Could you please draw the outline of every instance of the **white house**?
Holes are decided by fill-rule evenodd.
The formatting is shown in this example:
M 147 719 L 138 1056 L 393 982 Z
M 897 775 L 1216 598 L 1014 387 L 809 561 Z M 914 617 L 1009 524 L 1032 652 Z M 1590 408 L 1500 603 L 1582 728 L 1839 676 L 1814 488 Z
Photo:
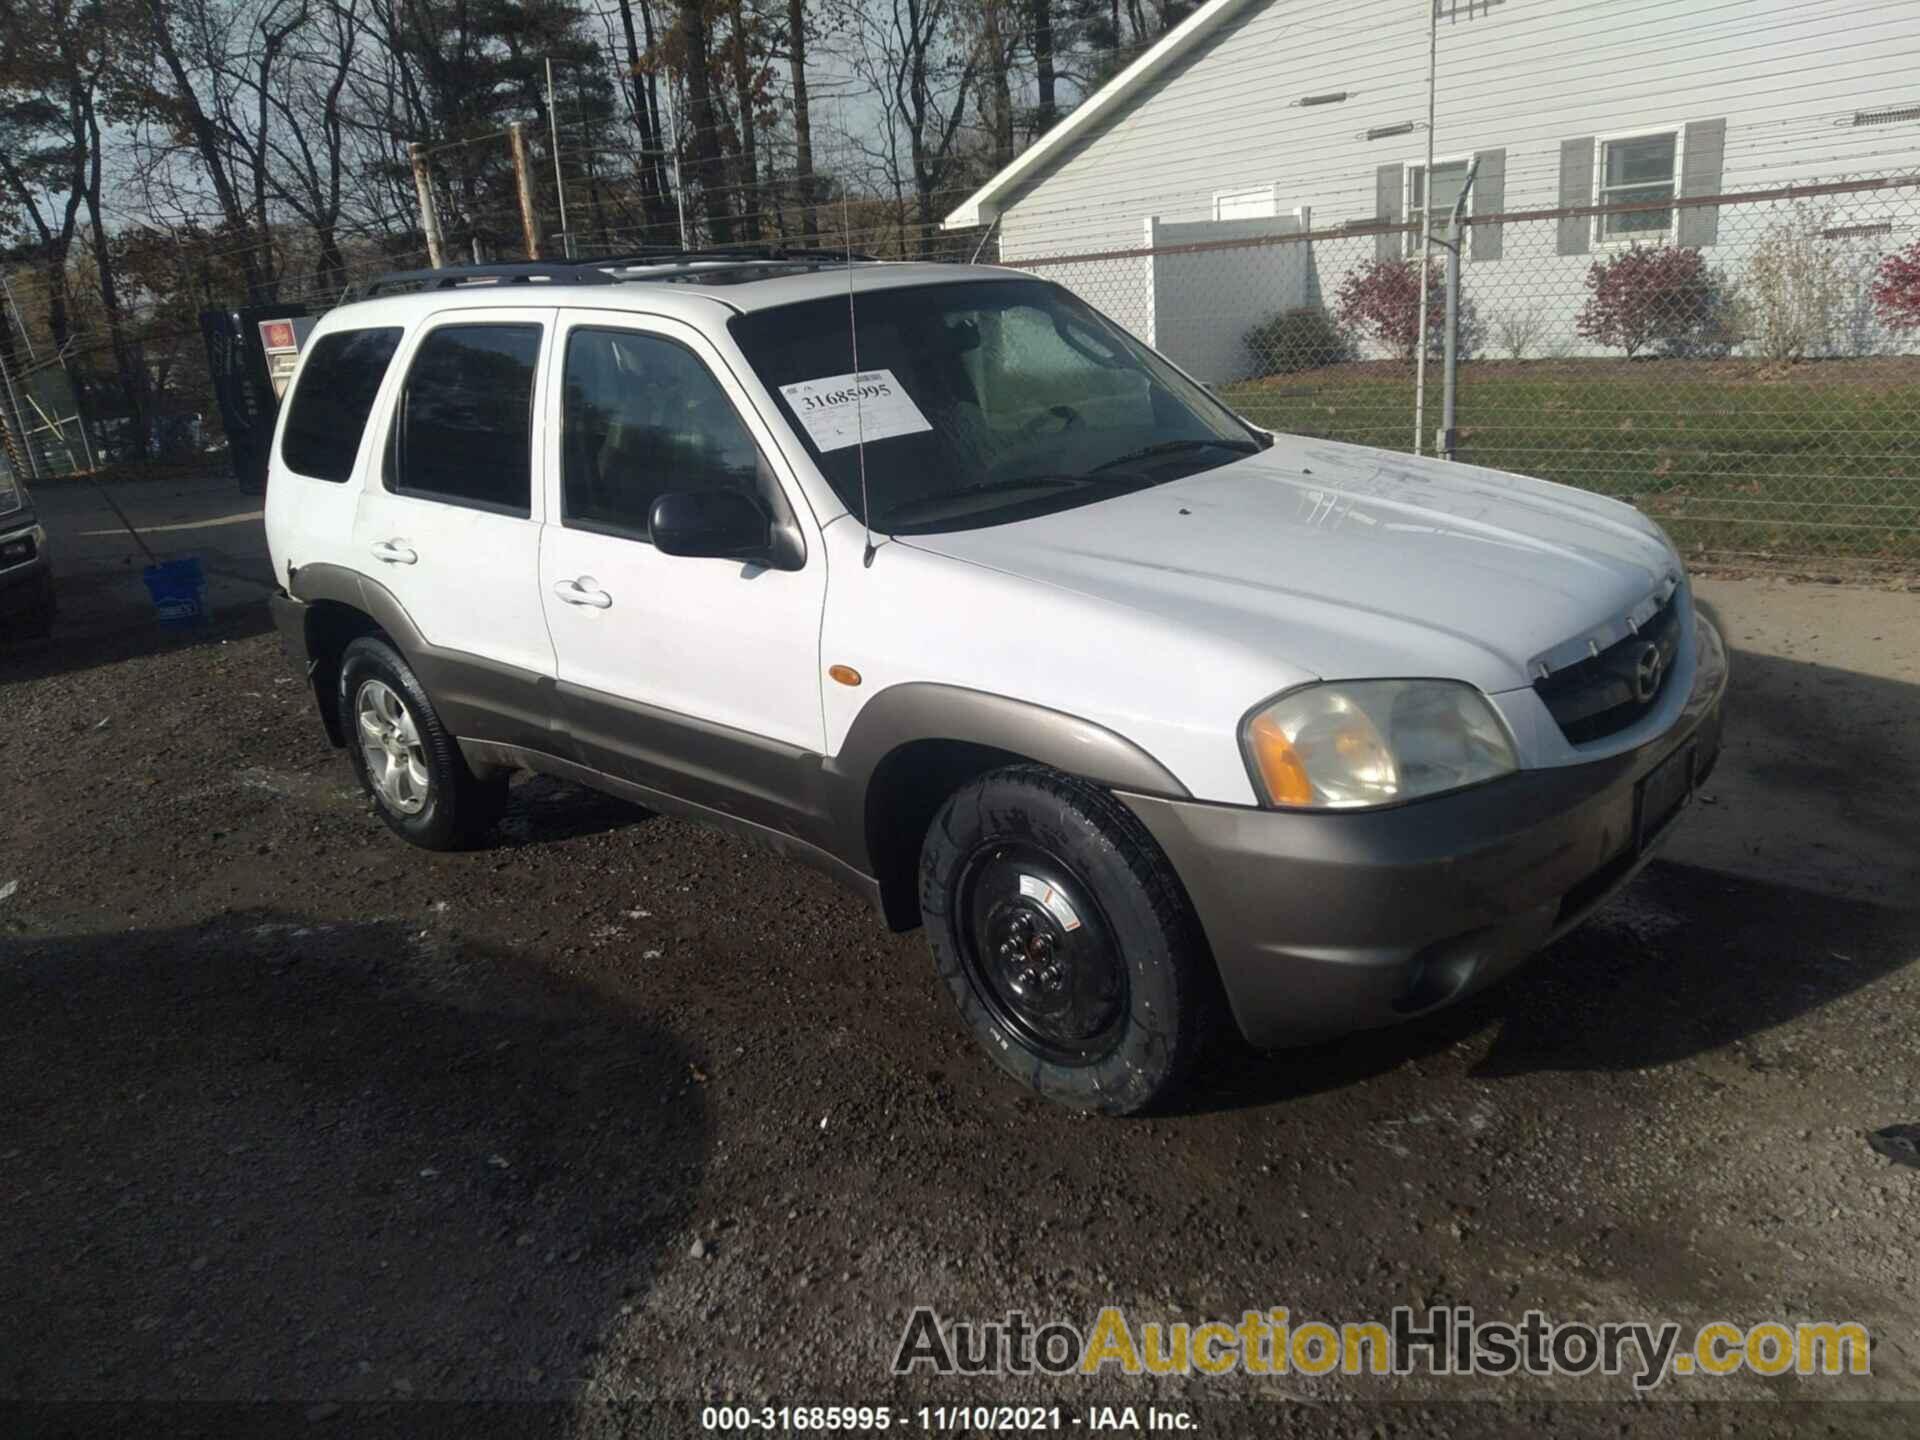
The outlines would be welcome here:
M 1587 267 L 1614 247 L 1661 241 L 1696 248 L 1731 274 L 1786 208 L 1781 202 L 1659 208 L 1661 199 L 1742 194 L 1792 185 L 1920 175 L 1920 0 L 1211 0 L 951 213 L 949 228 L 995 223 L 1002 259 L 1060 280 L 1211 381 L 1246 373 L 1245 328 L 1266 315 L 1333 296 L 1342 275 L 1365 260 L 1418 252 L 1414 228 L 1428 199 L 1447 209 L 1477 157 L 1470 214 L 1513 218 L 1470 227 L 1463 288 L 1488 324 L 1513 307 L 1539 308 L 1542 327 L 1566 350 Z M 1816 195 L 1802 202 L 1862 276 L 1883 253 L 1920 235 L 1920 183 Z M 1553 211 L 1633 203 L 1654 206 L 1637 212 L 1564 216 Z M 1218 244 L 1307 232 L 1312 243 Z

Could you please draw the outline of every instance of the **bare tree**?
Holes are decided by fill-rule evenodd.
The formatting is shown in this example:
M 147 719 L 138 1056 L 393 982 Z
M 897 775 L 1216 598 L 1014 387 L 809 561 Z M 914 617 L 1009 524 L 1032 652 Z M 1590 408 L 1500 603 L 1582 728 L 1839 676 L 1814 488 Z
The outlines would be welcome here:
M 99 86 L 98 57 L 88 55 L 76 6 L 69 0 L 54 0 L 44 10 L 18 0 L 7 0 L 0 12 L 0 181 L 4 181 L 8 196 L 29 224 L 46 286 L 47 325 L 55 348 L 65 347 L 71 335 L 71 304 L 67 265 L 89 184 L 89 129 Z
M 938 218 L 937 196 L 961 173 L 964 119 L 978 74 L 978 51 L 962 30 L 953 0 L 869 0 L 860 13 L 852 61 L 856 71 L 870 84 L 881 106 L 882 126 L 878 137 L 848 137 L 857 150 L 881 167 L 887 183 L 897 197 L 911 187 L 916 251 L 931 254 Z
M 709 19 L 704 0 L 682 0 L 677 26 L 677 47 L 687 90 L 687 122 L 691 137 L 694 182 L 700 186 L 700 199 L 712 243 L 724 245 L 734 241 L 734 227 L 718 128 L 718 117 L 711 91 L 712 62 Z
M 346 263 L 340 244 L 340 229 L 346 200 L 348 149 L 347 86 L 360 54 L 363 38 L 361 0 L 318 0 L 319 20 L 308 25 L 292 58 L 292 75 L 285 84 L 269 84 L 271 68 L 261 66 L 259 95 L 279 123 L 267 132 L 264 171 L 272 194 L 311 228 L 316 248 L 315 285 L 323 291 L 337 290 L 345 283 Z
M 639 183 L 643 210 L 650 226 L 663 226 L 671 221 L 669 202 L 671 191 L 667 167 L 667 149 L 659 102 L 657 78 L 652 60 L 656 43 L 651 4 L 643 0 L 637 5 L 645 40 L 644 52 L 635 29 L 635 0 L 616 0 L 623 30 L 633 119 L 640 138 Z
M 725 51 L 734 93 L 736 146 L 741 175 L 739 190 L 739 226 L 741 239 L 756 239 L 761 235 L 764 202 L 760 190 L 760 176 L 758 112 L 761 106 L 762 76 L 757 54 L 759 41 L 757 17 L 739 0 L 728 0 L 731 28 Z
M 226 229 L 238 243 L 237 261 L 251 299 L 272 299 L 277 276 L 266 212 L 267 105 L 263 93 L 290 35 L 304 21 L 304 8 L 291 0 L 279 0 L 251 16 L 250 35 L 241 28 L 242 15 L 213 0 L 141 0 L 147 20 L 147 41 L 164 77 L 159 84 L 135 82 L 133 89 L 147 114 L 186 136 L 201 175 L 214 193 Z M 244 91 L 233 75 L 241 63 L 264 78 L 256 82 L 251 111 L 243 104 Z
M 1030 47 L 1034 62 L 1036 97 L 1029 138 L 1036 139 L 1048 132 L 1058 119 L 1057 80 L 1053 0 L 1029 0 Z
M 1025 38 L 1021 28 L 1021 15 L 1015 0 L 974 0 L 975 66 L 978 76 L 983 125 L 990 140 L 992 168 L 998 170 L 1011 163 L 1014 157 L 1013 72 L 1016 53 Z
M 807 0 L 787 0 L 787 25 L 786 46 L 789 63 L 795 155 L 795 196 L 801 215 L 802 234 L 809 241 L 817 240 L 819 233 L 818 219 L 814 212 L 816 194 L 809 96 L 806 73 L 808 49 Z

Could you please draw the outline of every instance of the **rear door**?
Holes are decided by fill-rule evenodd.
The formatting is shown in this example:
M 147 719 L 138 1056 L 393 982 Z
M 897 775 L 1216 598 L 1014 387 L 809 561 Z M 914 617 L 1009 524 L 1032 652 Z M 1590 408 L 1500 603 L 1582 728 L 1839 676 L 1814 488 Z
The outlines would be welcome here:
M 543 398 L 536 377 L 551 336 L 553 311 L 505 309 L 447 311 L 428 320 L 410 337 L 399 391 L 389 413 L 384 449 L 361 496 L 355 522 L 356 569 L 393 593 L 420 635 L 419 653 L 409 656 L 447 722 L 461 736 L 550 749 L 555 660 L 537 587 L 544 490 L 537 481 L 535 437 L 541 434 Z
M 369 421 L 379 414 L 378 401 L 405 333 L 401 325 L 367 325 L 333 329 L 309 346 L 301 361 L 292 397 L 281 416 L 278 448 L 270 467 L 264 520 L 277 583 L 286 586 L 290 569 L 319 563 L 364 570 L 354 538 L 355 518 L 367 467 L 376 468 L 382 427 Z
M 560 421 L 550 441 L 549 522 L 542 533 L 541 592 L 554 642 L 562 704 L 581 759 L 609 773 L 786 830 L 802 826 L 823 734 L 818 637 L 826 583 L 824 556 L 808 509 L 763 419 L 752 409 L 721 356 L 695 328 L 669 319 L 613 312 L 561 311 L 547 402 Z M 713 488 L 745 490 L 779 523 L 799 525 L 809 553 L 800 570 L 784 570 L 730 560 L 665 556 L 650 543 L 647 516 L 660 493 Z

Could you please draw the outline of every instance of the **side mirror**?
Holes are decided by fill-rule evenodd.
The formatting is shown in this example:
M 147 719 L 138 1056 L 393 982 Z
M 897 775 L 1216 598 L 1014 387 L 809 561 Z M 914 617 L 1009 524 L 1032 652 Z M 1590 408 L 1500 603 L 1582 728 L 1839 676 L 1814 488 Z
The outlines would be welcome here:
M 661 553 L 689 557 L 725 558 L 766 563 L 772 558 L 771 525 L 768 516 L 750 496 L 733 490 L 667 492 L 655 498 L 648 521 L 652 542 Z

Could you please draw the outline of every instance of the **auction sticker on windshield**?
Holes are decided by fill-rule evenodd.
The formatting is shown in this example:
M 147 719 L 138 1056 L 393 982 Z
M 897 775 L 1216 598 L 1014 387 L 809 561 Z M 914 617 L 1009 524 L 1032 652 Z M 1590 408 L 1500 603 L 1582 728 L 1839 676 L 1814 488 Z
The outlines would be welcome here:
M 933 427 L 888 368 L 808 380 L 782 386 L 781 391 L 818 450 L 823 453 L 901 435 L 930 431 Z

